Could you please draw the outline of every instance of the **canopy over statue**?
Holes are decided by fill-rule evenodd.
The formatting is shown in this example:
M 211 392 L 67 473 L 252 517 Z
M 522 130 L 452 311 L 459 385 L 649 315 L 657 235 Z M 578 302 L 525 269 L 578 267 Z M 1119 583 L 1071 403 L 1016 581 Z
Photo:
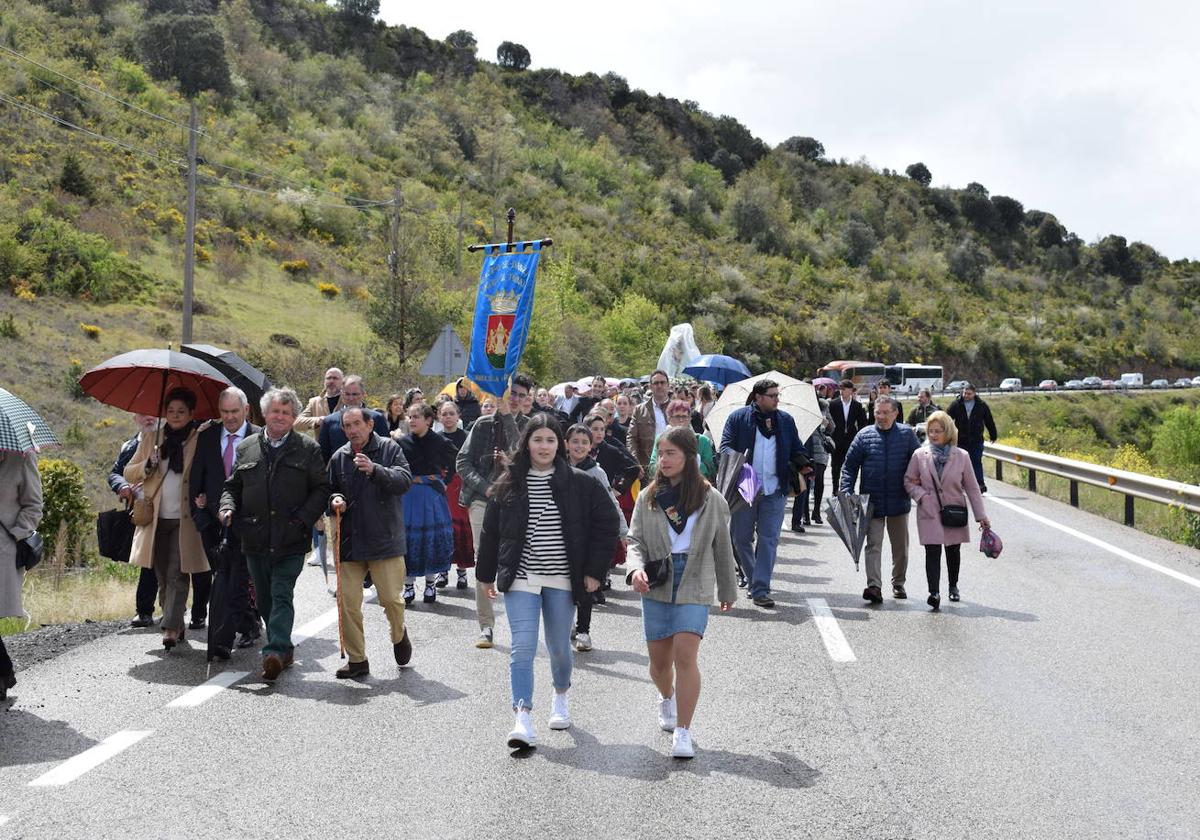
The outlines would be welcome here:
M 664 371 L 671 378 L 675 378 L 683 374 L 684 369 L 702 355 L 695 342 L 693 327 L 689 324 L 680 324 L 672 327 L 666 343 L 658 361 L 658 368 Z

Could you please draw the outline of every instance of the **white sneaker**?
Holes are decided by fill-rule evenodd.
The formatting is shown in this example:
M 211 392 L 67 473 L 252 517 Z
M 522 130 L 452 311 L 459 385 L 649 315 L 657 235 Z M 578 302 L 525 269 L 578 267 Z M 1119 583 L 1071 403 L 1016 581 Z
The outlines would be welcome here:
M 593 646 L 589 634 L 585 632 L 581 632 L 577 634 L 575 641 L 575 650 L 578 652 L 584 652 L 591 651 Z
M 508 747 L 512 749 L 535 748 L 537 739 L 530 711 L 526 709 L 520 709 L 516 714 L 514 728 L 509 734 L 507 740 Z
M 677 715 L 676 704 L 674 696 L 667 698 L 659 697 L 658 704 L 658 722 L 661 729 L 665 732 L 674 732 L 677 724 Z
M 548 723 L 550 730 L 564 730 L 570 728 L 570 718 L 567 693 L 559 693 L 556 691 L 553 698 L 551 712 Z
M 307 561 L 307 565 L 310 566 L 318 567 L 321 565 L 320 558 L 318 552 L 313 551 L 310 555 Z
M 672 757 L 677 758 L 685 758 L 689 759 L 695 757 L 695 752 L 691 737 L 690 730 L 682 727 L 676 727 L 673 732 L 672 749 Z

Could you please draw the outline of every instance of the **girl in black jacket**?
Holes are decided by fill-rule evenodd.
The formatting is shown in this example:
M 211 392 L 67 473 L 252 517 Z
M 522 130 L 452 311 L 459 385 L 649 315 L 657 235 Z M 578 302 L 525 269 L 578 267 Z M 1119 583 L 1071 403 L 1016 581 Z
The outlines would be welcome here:
M 484 519 L 477 558 L 476 577 L 489 599 L 504 591 L 506 610 L 511 632 L 510 679 L 516 722 L 507 739 L 510 747 L 518 749 L 536 746 L 536 736 L 530 715 L 534 688 L 533 662 L 538 642 L 539 616 L 544 623 L 555 691 L 549 722 L 550 729 L 567 729 L 570 725 L 567 696 L 573 667 L 570 634 L 576 605 L 599 588 L 618 536 L 618 512 L 607 495 L 609 491 L 594 478 L 568 465 L 564 438 L 556 420 L 540 412 L 531 416 L 510 465 L 493 486 Z

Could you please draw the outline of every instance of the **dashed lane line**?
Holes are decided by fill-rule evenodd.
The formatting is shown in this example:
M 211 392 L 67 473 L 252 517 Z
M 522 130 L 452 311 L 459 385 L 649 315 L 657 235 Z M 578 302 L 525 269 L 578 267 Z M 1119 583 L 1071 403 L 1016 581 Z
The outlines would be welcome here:
M 836 662 L 857 662 L 855 655 L 836 620 L 827 601 L 822 598 L 808 598 L 806 600 L 824 644 L 831 658 Z
M 126 730 L 118 732 L 96 745 L 74 757 L 65 761 L 57 767 L 30 782 L 29 786 L 38 787 L 62 786 L 71 782 L 154 733 L 153 730 Z
M 1112 545 L 1103 540 L 1054 521 L 1048 518 L 1029 511 L 1010 501 L 989 494 L 988 501 L 994 502 L 1047 526 L 1074 537 L 1131 562 L 1195 587 L 1200 588 L 1200 580 L 1146 559 L 1130 552 Z
M 166 708 L 194 708 L 216 696 L 223 690 L 230 687 L 245 677 L 249 676 L 250 672 L 240 671 L 229 671 L 220 673 L 168 703 Z

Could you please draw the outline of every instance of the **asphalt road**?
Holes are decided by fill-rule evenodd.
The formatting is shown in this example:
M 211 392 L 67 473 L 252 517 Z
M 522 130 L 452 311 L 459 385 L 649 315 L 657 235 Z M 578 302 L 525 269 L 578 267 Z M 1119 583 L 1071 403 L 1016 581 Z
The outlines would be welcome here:
M 868 607 L 860 598 L 864 582 L 827 526 L 784 537 L 776 578 L 779 609 L 769 613 L 741 602 L 732 614 L 713 616 L 701 652 L 705 687 L 694 728 L 699 755 L 688 763 L 668 758 L 669 736 L 658 731 L 636 597 L 620 590 L 593 617 L 595 652 L 576 655 L 571 731 L 548 731 L 548 663 L 538 661 L 538 750 L 515 758 L 508 749 L 507 628 L 501 616 L 494 651 L 474 649 L 473 599 L 451 589 L 433 608 L 418 604 L 408 615 L 416 647 L 412 667 L 397 675 L 380 608 L 367 604 L 368 647 L 375 674 L 363 683 L 337 681 L 336 627 L 319 571 L 307 568 L 298 588 L 298 621 L 316 632 L 299 646 L 297 666 L 269 688 L 255 678 L 257 659 L 243 651 L 223 670 L 252 673 L 194 706 L 168 706 L 205 681 L 204 651 L 196 644 L 164 655 L 153 632 L 126 630 L 25 670 L 0 722 L 0 838 L 395 837 L 645 837 L 1194 838 L 1200 833 L 1200 554 L 993 481 L 988 511 L 1007 548 L 996 561 L 964 548 L 963 601 L 932 615 L 924 604 L 923 560 L 915 548 L 908 578 L 911 598 Z M 1020 513 L 1032 511 L 1195 580 L 1195 585 L 1133 562 Z M 83 754 L 92 758 L 105 742 L 115 754 L 62 785 Z M 833 624 L 849 648 L 826 642 L 817 624 Z M 833 620 L 818 622 L 823 600 Z

